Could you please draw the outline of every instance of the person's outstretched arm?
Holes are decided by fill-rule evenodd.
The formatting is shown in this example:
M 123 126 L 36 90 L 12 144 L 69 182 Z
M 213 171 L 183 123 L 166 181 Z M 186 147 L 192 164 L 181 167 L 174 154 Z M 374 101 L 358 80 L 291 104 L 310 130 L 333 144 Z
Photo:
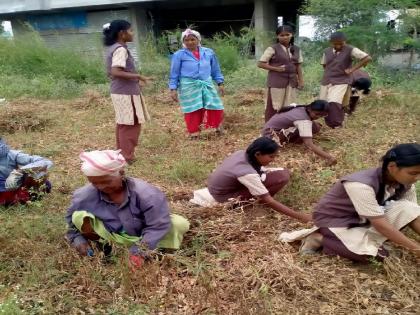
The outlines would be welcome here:
M 312 216 L 313 215 L 304 213 L 298 212 L 284 205 L 276 200 L 270 195 L 268 195 L 270 194 L 259 197 L 259 201 L 267 205 L 274 210 L 280 213 L 288 216 L 298 220 L 304 223 L 306 223 L 312 220 Z
M 315 145 L 312 138 L 302 138 L 304 145 L 310 150 L 319 156 L 323 158 L 327 161 L 329 165 L 333 165 L 337 163 L 337 161 L 332 155 L 325 151 L 319 146 Z

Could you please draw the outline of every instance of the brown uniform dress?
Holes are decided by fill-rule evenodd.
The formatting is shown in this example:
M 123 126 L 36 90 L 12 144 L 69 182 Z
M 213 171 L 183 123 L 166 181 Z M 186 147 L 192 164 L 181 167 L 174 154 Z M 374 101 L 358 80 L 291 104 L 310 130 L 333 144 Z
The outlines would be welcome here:
M 331 47 L 326 49 L 322 58 L 321 64 L 325 66 L 324 73 L 321 83 L 321 87 L 319 99 L 325 100 L 330 103 L 328 116 L 324 118 L 326 123 L 330 128 L 341 127 L 345 116 L 342 108 L 347 95 L 350 95 L 350 86 L 352 82 L 352 76 L 346 74 L 345 70 L 352 67 L 353 58 L 358 59 L 362 59 L 368 55 L 368 54 L 355 47 L 346 44 L 341 51 L 337 51 Z
M 126 46 L 116 43 L 108 48 L 106 61 L 108 75 L 111 79 L 111 97 L 115 112 L 116 128 L 116 145 L 117 149 L 121 149 L 121 153 L 127 161 L 133 160 L 135 148 L 137 146 L 141 128 L 141 124 L 150 119 L 144 100 L 141 94 L 140 86 L 138 81 L 112 77 L 111 72 L 112 67 L 122 68 L 126 72 L 136 73 L 136 70 L 133 58 Z
M 266 96 L 265 105 L 265 120 L 266 122 L 283 107 L 288 106 L 296 101 L 296 89 L 298 85 L 297 74 L 297 64 L 301 64 L 303 60 L 300 48 L 294 45 L 287 47 L 279 43 L 278 44 L 268 47 L 260 58 L 260 62 L 267 63 L 272 66 L 280 66 L 284 65 L 286 68 L 285 72 L 268 71 Z

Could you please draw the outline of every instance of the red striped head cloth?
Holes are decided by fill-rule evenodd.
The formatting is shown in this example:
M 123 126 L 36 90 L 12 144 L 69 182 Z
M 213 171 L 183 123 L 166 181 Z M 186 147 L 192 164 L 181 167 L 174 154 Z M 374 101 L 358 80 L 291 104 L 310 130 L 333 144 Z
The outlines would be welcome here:
M 121 169 L 123 169 L 126 164 L 126 160 L 124 158 L 120 153 L 120 150 L 102 150 L 99 151 L 82 152 L 79 156 L 83 162 L 81 168 L 81 170 L 85 176 L 95 176 L 114 175 L 118 175 Z

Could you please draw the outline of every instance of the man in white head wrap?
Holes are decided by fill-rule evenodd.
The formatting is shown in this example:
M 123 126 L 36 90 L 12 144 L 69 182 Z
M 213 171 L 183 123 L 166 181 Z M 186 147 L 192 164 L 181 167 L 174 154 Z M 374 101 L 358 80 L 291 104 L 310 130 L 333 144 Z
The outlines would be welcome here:
M 81 170 L 87 177 L 89 184 L 75 191 L 72 201 L 67 213 L 66 220 L 69 228 L 66 237 L 74 248 L 83 256 L 91 256 L 95 253 L 92 245 L 102 240 L 101 244 L 117 244 L 129 247 L 129 257 L 132 267 L 140 267 L 149 250 L 157 248 L 164 248 L 179 249 L 184 234 L 189 228 L 189 223 L 184 217 L 174 214 L 170 214 L 168 203 L 163 192 L 143 180 L 124 176 L 124 167 L 126 163 L 119 151 L 105 150 L 101 151 L 84 152 L 79 155 L 83 162 Z

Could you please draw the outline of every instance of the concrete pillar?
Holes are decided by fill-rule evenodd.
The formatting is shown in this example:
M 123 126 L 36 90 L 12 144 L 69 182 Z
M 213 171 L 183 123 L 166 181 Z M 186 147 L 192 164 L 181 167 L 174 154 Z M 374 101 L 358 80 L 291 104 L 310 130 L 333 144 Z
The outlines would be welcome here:
M 153 38 L 152 26 L 149 20 L 146 9 L 142 7 L 136 6 L 131 6 L 129 10 L 130 21 L 135 34 L 133 43 L 138 53 L 138 60 L 141 61 L 142 42 L 143 43 L 148 40 L 152 40 Z
M 277 25 L 277 14 L 275 5 L 273 0 L 254 0 L 254 19 L 256 35 L 255 51 L 255 55 L 257 59 L 261 56 L 268 42 L 272 42 L 273 40 L 268 32 L 275 32 Z
M 29 32 L 31 29 L 28 25 L 24 18 L 23 16 L 18 16 L 11 19 L 10 20 L 12 28 L 13 34 L 16 37 L 23 35 Z

